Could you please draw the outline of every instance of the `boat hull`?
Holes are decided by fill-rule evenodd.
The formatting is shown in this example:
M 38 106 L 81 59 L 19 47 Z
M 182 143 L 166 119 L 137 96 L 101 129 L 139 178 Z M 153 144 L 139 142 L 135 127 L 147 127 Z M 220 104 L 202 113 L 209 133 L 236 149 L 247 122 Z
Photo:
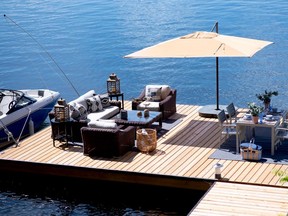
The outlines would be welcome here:
M 13 134 L 14 139 L 19 139 L 21 134 L 21 138 L 25 137 L 34 132 L 40 129 L 47 117 L 49 113 L 53 108 L 60 96 L 58 92 L 51 91 L 51 95 L 43 98 L 38 98 L 36 102 L 23 108 L 5 116 L 1 118 L 2 123 L 6 126 L 5 130 L 6 129 Z M 3 127 L 0 127 L 0 148 L 2 148 L 6 145 L 14 142 L 13 139 L 9 138 Z

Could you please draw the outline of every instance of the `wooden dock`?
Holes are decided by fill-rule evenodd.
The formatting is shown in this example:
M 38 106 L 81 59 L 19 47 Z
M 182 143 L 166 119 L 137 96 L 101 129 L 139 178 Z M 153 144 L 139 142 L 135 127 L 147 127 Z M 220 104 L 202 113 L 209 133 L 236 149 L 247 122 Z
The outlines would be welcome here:
M 53 147 L 50 127 L 45 128 L 33 135 L 23 140 L 18 147 L 13 147 L 6 149 L 0 153 L 0 169 L 5 171 L 22 172 L 79 178 L 142 184 L 202 190 L 208 190 L 215 181 L 214 164 L 219 163 L 224 165 L 222 172 L 222 176 L 228 183 L 241 183 L 255 185 L 279 187 L 287 190 L 287 186 L 280 182 L 278 177 L 273 172 L 274 169 L 288 171 L 288 165 L 242 161 L 211 159 L 209 157 L 220 145 L 219 141 L 220 129 L 217 119 L 200 117 L 197 112 L 202 106 L 185 105 L 177 104 L 177 113 L 170 118 L 175 119 L 179 119 L 180 122 L 174 127 L 158 139 L 156 152 L 148 154 L 144 154 L 137 151 L 131 151 L 121 157 L 108 159 L 106 158 L 92 158 L 83 155 L 81 146 L 70 146 L 63 148 L 56 142 L 57 147 Z M 125 109 L 131 109 L 131 101 L 125 101 Z
M 227 215 L 228 216 L 234 215 L 251 216 L 249 215 L 257 216 L 268 215 L 283 216 L 287 215 L 288 207 L 288 190 L 283 188 L 269 186 L 245 184 L 230 183 L 220 182 L 216 182 L 206 194 L 195 208 L 191 211 L 189 215 L 194 216 L 214 216 L 219 215 L 223 216 Z

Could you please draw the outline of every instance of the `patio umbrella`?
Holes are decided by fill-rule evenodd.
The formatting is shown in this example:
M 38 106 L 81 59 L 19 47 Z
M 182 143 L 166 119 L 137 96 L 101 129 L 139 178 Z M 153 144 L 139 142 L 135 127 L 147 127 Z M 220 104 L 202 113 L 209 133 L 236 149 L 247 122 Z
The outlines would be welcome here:
M 125 56 L 125 58 L 185 58 L 208 57 L 216 57 L 216 105 L 215 110 L 220 110 L 219 105 L 219 57 L 252 57 L 254 54 L 273 42 L 232 36 L 218 34 L 218 23 L 215 24 L 216 29 L 216 33 L 212 31 L 215 29 L 213 28 L 211 32 L 205 32 L 201 31 L 192 33 L 184 36 L 162 42 L 158 44 L 148 47 Z

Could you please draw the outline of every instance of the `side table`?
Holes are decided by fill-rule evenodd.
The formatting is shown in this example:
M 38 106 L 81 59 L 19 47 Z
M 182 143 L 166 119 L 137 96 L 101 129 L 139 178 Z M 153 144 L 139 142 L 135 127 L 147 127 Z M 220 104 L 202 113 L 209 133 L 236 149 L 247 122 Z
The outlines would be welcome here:
M 111 101 L 113 98 L 116 98 L 117 102 L 119 99 L 120 96 L 122 101 L 121 108 L 122 109 L 124 109 L 124 93 L 120 92 L 122 93 L 108 94 L 108 95 Z
M 55 148 L 55 140 L 57 140 L 61 142 L 65 141 L 66 145 L 68 145 L 68 141 L 73 141 L 73 137 L 71 125 L 71 120 L 61 121 L 56 121 L 54 117 L 52 120 L 51 118 L 52 135 L 53 141 L 53 145 Z

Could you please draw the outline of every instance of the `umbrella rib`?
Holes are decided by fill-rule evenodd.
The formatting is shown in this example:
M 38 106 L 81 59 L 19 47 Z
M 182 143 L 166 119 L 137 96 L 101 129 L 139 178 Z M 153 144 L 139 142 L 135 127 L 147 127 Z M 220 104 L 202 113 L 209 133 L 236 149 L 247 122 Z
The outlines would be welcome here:
M 223 45 L 224 45 L 226 44 L 222 43 L 220 45 L 214 53 L 215 56 L 216 54 Z M 225 50 L 225 47 L 224 48 Z

